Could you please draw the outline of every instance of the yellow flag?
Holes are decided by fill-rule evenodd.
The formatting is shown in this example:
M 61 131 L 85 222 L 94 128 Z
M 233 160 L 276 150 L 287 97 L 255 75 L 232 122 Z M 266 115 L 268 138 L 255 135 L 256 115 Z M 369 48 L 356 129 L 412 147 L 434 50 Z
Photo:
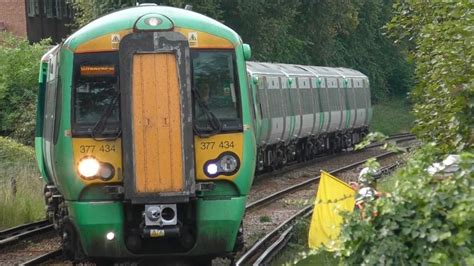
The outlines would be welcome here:
M 355 201 L 355 193 L 354 189 L 344 182 L 326 172 L 321 171 L 321 177 L 314 206 L 308 239 L 310 248 L 319 248 L 324 247 L 330 251 L 338 250 L 340 243 L 338 239 L 340 231 L 340 226 L 342 222 L 342 217 L 339 213 L 342 211 L 346 211 L 353 212 Z

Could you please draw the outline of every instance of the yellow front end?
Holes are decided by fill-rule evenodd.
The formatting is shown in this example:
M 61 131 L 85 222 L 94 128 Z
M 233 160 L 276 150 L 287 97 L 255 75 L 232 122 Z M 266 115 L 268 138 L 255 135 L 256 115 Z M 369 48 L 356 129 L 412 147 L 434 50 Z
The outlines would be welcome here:
M 196 170 L 196 177 L 197 181 L 224 180 L 233 181 L 238 175 L 238 174 L 242 160 L 243 150 L 243 133 L 229 133 L 227 134 L 222 134 L 216 135 L 206 138 L 195 136 L 194 140 L 195 144 Z M 224 171 L 224 166 L 220 164 L 237 163 L 236 169 L 228 172 Z M 226 154 L 232 155 L 238 160 L 236 161 L 227 162 L 220 160 Z M 212 169 L 214 163 L 217 169 Z

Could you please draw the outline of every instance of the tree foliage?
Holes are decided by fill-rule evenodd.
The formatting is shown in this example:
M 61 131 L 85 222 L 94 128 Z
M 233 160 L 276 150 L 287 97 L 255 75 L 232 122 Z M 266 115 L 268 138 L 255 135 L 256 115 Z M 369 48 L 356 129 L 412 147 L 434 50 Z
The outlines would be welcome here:
M 367 203 L 364 218 L 356 212 L 347 216 L 341 234 L 343 247 L 339 254 L 347 265 L 359 264 L 370 265 L 425 265 L 429 264 L 448 265 L 474 265 L 474 156 L 472 152 L 473 142 L 473 91 L 474 17 L 474 3 L 466 1 L 425 2 L 401 0 L 394 5 L 395 15 L 387 27 L 392 37 L 407 51 L 407 55 L 416 63 L 416 85 L 412 95 L 417 123 L 415 130 L 420 138 L 425 141 L 424 147 L 411 156 L 406 167 L 390 178 L 397 181 L 390 192 L 392 196 Z M 460 154 L 460 160 L 453 164 L 451 153 Z
M 417 84 L 412 93 L 412 98 L 415 103 L 414 112 L 416 119 L 415 131 L 422 140 L 433 141 L 445 152 L 459 151 L 472 148 L 474 144 L 474 67 L 474 3 L 470 1 L 449 1 L 437 2 L 401 1 L 395 5 L 396 14 L 387 27 L 394 38 L 405 47 L 416 63 L 416 74 Z
M 26 39 L 16 37 L 7 33 L 1 33 L 0 38 L 0 129 L 4 135 L 11 135 L 24 144 L 32 144 L 34 137 L 35 114 L 36 106 L 36 99 L 38 79 L 39 61 L 42 55 L 47 49 L 49 40 L 45 40 L 39 43 L 31 45 Z
M 127 7 L 135 5 L 136 1 L 132 0 L 74 0 L 73 7 L 75 11 L 74 23 L 73 27 L 77 29 L 86 25 L 95 19 L 101 16 L 116 10 Z
M 285 1 L 243 0 L 148 0 L 139 2 L 150 2 L 183 8 L 187 4 L 191 4 L 194 11 L 204 14 L 222 22 L 232 28 L 241 35 L 243 40 L 251 45 L 253 50 L 254 60 L 260 61 L 329 66 L 347 67 L 357 69 L 369 76 L 375 101 L 389 95 L 405 95 L 412 83 L 412 65 L 407 62 L 398 49 L 383 33 L 381 28 L 392 17 L 391 0 L 380 1 L 376 0 L 289 0 Z M 83 0 L 75 0 L 75 7 L 78 14 L 76 21 L 79 26 L 83 26 L 95 18 L 116 9 L 134 5 L 136 1 L 128 0 L 87 1 Z
M 9 138 L 1 137 L 0 135 L 0 163 L 11 162 L 25 161 L 33 164 L 35 157 L 34 149 L 28 146 L 23 145 Z
M 396 181 L 391 192 L 391 196 L 367 203 L 364 218 L 357 212 L 347 216 L 341 234 L 343 245 L 342 250 L 337 253 L 344 258 L 344 263 L 348 265 L 425 265 L 429 264 L 448 265 L 474 265 L 474 192 L 472 188 L 474 184 L 474 153 L 463 153 L 457 169 L 453 171 L 442 170 L 435 173 L 429 173 L 430 162 L 445 159 L 434 154 L 440 153 L 434 144 L 426 146 L 411 157 L 407 167 L 392 177 Z

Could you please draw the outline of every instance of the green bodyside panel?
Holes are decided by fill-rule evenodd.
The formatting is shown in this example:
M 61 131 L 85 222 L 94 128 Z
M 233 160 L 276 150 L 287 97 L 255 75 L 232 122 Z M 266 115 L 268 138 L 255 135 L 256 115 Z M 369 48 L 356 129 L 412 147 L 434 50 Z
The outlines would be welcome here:
M 194 254 L 205 254 L 214 251 L 229 252 L 233 250 L 240 223 L 244 214 L 245 208 L 246 197 L 240 197 L 238 198 L 232 198 L 229 200 L 198 200 L 196 204 L 197 212 L 197 223 L 196 225 L 198 229 L 197 242 L 195 247 L 191 252 Z
M 43 138 L 41 137 L 35 137 L 35 155 L 38 166 L 42 177 L 45 181 L 46 183 L 50 183 L 52 181 L 46 173 L 43 154 L 43 148 L 42 150 L 43 142 Z
M 351 111 L 350 101 L 349 103 L 348 86 L 347 82 L 348 83 L 346 79 L 344 79 L 344 85 L 345 97 L 346 115 L 346 129 L 350 128 Z
M 137 22 L 135 27 L 140 30 L 168 30 L 173 28 L 173 24 L 169 19 L 162 15 L 152 14 L 148 14 L 150 15 L 145 15 Z M 158 18 L 161 22 L 156 26 L 152 26 L 146 23 L 146 20 L 152 18 Z
M 261 123 L 260 129 L 261 135 L 261 139 L 267 136 L 269 131 L 270 131 L 270 119 L 266 118 L 262 118 Z
M 324 123 L 324 112 L 322 109 L 323 107 L 321 97 L 321 78 L 318 78 L 316 82 L 316 86 L 318 94 L 318 101 L 320 112 L 320 119 L 319 132 L 322 132 Z
M 236 45 L 241 43 L 239 35 L 231 29 L 219 22 L 215 20 L 198 13 L 178 8 L 159 6 L 144 6 L 140 7 L 135 7 L 122 10 L 106 15 L 94 21 L 77 31 L 66 40 L 64 45 L 74 50 L 80 44 L 106 34 L 119 31 L 133 28 L 134 24 L 138 18 L 144 15 L 154 13 L 163 15 L 169 18 L 173 23 L 175 27 L 182 27 L 207 32 L 220 37 L 226 38 Z
M 39 79 L 39 83 L 36 114 L 35 139 L 35 154 L 37 162 L 41 175 L 45 180 L 46 183 L 50 183 L 51 181 L 50 177 L 47 175 L 45 165 L 43 154 L 43 128 L 44 108 L 45 90 L 46 78 L 46 74 L 48 70 L 46 63 L 40 63 Z
M 289 109 L 291 113 L 289 114 L 290 116 L 289 135 L 289 139 L 292 139 L 294 134 L 296 119 L 294 107 L 292 102 L 291 97 L 290 91 L 292 90 L 290 81 L 289 83 L 288 81 L 288 89 L 289 105 Z
M 61 80 L 62 100 L 61 120 L 58 135 L 57 145 L 55 147 L 55 160 L 57 185 L 58 189 L 66 200 L 74 200 L 78 199 L 80 193 L 84 186 L 76 172 L 76 167 L 73 160 L 72 138 L 65 135 L 66 130 L 71 131 L 71 100 L 73 53 L 67 49 L 61 49 L 60 55 L 61 61 L 59 71 L 59 75 Z
M 368 118 L 367 123 L 369 126 L 371 119 L 372 121 L 373 110 L 371 106 L 369 109 L 368 107 Z
M 241 44 L 236 47 L 236 61 L 240 88 L 242 111 L 242 116 L 244 128 L 243 151 L 243 156 L 239 173 L 234 182 L 240 191 L 241 195 L 246 195 L 249 193 L 253 180 L 256 162 L 256 144 L 255 131 L 252 120 L 251 114 L 249 108 L 253 108 L 250 105 L 247 84 L 248 84 L 247 77 L 247 73 L 242 44 Z
M 257 94 L 257 89 L 254 82 L 253 81 L 249 81 L 248 84 L 251 84 L 251 89 L 250 89 L 252 94 L 254 106 L 253 107 L 255 111 L 255 123 L 254 127 L 255 133 L 255 138 L 256 140 L 260 140 L 261 139 L 262 129 L 261 131 L 262 124 L 262 120 L 260 111 L 258 107 Z
M 87 256 L 98 257 L 126 257 L 129 253 L 125 246 L 123 236 L 123 229 L 124 216 L 122 202 L 67 202 L 70 218 L 78 231 L 83 249 Z M 115 238 L 111 241 L 106 239 L 107 232 L 115 232 Z
M 331 107 L 329 103 L 329 101 L 327 105 L 328 107 L 328 111 L 327 109 L 328 115 L 328 121 L 327 126 L 325 130 L 326 131 L 328 131 L 331 124 L 332 117 L 331 112 L 332 112 Z M 329 94 L 329 90 L 330 90 L 327 86 L 326 84 L 326 89 L 325 89 L 327 93 L 328 94 Z M 327 101 L 327 98 L 326 99 Z
M 41 62 L 40 63 L 40 68 L 38 80 L 38 84 L 40 84 L 45 83 L 46 79 L 47 67 L 47 63 Z

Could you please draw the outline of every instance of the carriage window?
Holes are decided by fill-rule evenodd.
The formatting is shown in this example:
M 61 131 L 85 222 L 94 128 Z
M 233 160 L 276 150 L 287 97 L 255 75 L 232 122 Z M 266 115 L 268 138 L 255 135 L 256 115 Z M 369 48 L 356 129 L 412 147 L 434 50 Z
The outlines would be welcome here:
M 193 92 L 196 96 L 194 99 L 194 109 L 195 123 L 198 127 L 205 128 L 209 126 L 209 111 L 219 119 L 222 126 L 222 130 L 236 130 L 241 128 L 239 107 L 238 86 L 235 78 L 233 53 L 230 51 L 192 51 L 193 88 Z

